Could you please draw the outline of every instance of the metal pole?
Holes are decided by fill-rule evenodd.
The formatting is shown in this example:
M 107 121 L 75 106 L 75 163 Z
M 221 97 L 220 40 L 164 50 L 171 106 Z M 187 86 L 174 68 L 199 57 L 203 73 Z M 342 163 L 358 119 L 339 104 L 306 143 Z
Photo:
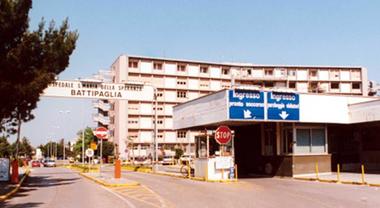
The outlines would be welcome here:
M 65 160 L 65 144 L 64 139 L 62 139 L 63 147 L 63 160 Z
M 99 175 L 101 175 L 101 170 L 103 162 L 102 156 L 103 142 L 103 138 L 100 138 L 100 164 L 99 171 Z
M 154 142 L 155 148 L 154 146 L 155 150 L 154 153 L 155 161 L 155 165 L 159 164 L 158 163 L 158 142 L 157 137 L 158 133 L 157 124 L 158 119 L 157 110 L 158 105 L 157 96 L 157 89 L 158 88 L 154 87 L 154 93 L 155 109 L 155 116 L 154 121 L 155 119 L 154 126 Z
M 84 161 L 84 154 L 85 156 L 84 151 L 84 145 L 85 147 L 84 142 L 85 137 L 84 139 L 85 133 L 84 135 L 85 128 L 82 132 L 82 162 L 83 166 L 85 162 Z

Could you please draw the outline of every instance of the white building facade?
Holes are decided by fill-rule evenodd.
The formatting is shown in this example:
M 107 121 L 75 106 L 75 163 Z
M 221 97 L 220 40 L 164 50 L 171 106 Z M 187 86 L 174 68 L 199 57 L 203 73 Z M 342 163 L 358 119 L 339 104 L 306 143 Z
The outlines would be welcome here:
M 234 63 L 220 63 L 139 56 L 120 55 L 111 66 L 112 83 L 123 83 L 136 81 L 152 86 L 157 89 L 157 98 L 158 104 L 157 109 L 158 117 L 157 121 L 158 133 L 157 137 L 161 154 L 166 150 L 172 150 L 179 148 L 189 152 L 193 151 L 194 136 L 199 133 L 195 131 L 175 131 L 173 121 L 173 106 L 194 99 L 207 95 L 213 92 L 237 86 L 243 87 L 248 86 L 263 90 L 274 89 L 286 89 L 297 92 L 306 93 L 356 95 L 368 95 L 367 69 L 361 67 L 305 66 L 278 66 Z M 126 159 L 130 157 L 148 157 L 151 153 L 154 136 L 154 100 L 148 101 L 131 100 L 125 101 L 100 100 L 95 106 L 99 110 L 95 117 L 99 125 L 109 127 L 111 134 L 109 138 L 117 144 L 121 158 Z

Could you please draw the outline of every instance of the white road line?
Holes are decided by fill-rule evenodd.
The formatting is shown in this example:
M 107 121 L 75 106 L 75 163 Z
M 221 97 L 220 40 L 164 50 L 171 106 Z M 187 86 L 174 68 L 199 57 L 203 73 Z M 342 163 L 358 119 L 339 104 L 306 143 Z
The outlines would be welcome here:
M 136 208 L 136 206 L 130 201 L 116 193 L 109 189 L 105 187 L 101 186 L 100 187 L 106 190 L 122 200 L 123 201 L 131 208 Z

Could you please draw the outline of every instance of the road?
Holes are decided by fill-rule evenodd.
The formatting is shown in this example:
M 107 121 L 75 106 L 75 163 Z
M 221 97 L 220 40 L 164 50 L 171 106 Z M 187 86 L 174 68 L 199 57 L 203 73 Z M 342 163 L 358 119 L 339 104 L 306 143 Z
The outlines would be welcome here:
M 238 182 L 226 184 L 220 183 L 208 183 L 164 176 L 133 172 L 123 170 L 123 177 L 140 182 L 143 186 L 135 187 L 123 187 L 108 189 L 103 188 L 99 185 L 82 178 L 72 171 L 61 168 L 41 168 L 34 171 L 25 188 L 13 198 L 4 204 L 0 204 L 0 207 L 30 207 L 130 207 L 218 207 L 269 207 L 332 207 L 336 208 L 343 207 L 380 207 L 380 189 L 375 187 L 321 183 L 315 182 L 299 181 L 290 179 L 270 178 L 242 179 Z M 103 174 L 113 174 L 109 168 Z
M 31 175 L 24 184 L 22 188 L 11 199 L 4 202 L 0 202 L 0 207 L 31 208 L 35 207 L 50 208 L 78 208 L 76 207 L 86 208 L 103 207 L 101 208 L 132 207 L 126 199 L 123 199 L 116 195 L 112 192 L 88 180 L 83 178 L 73 171 L 63 168 L 33 168 L 31 174 Z

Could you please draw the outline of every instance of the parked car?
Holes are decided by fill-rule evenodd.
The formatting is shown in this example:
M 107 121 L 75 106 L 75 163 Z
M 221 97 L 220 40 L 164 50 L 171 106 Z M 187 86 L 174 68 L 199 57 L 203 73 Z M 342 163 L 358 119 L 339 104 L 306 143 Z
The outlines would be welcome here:
M 186 165 L 188 162 L 192 163 L 193 161 L 193 157 L 190 155 L 182 155 L 179 160 L 180 160 L 180 164 Z
M 46 167 L 56 167 L 56 163 L 55 160 L 48 159 L 50 160 L 45 160 L 43 164 L 45 168 Z
M 170 165 L 174 164 L 175 160 L 174 162 L 174 156 L 164 156 L 161 162 L 162 165 Z
M 34 167 L 41 167 L 41 162 L 37 160 L 33 160 L 31 163 L 31 166 Z

